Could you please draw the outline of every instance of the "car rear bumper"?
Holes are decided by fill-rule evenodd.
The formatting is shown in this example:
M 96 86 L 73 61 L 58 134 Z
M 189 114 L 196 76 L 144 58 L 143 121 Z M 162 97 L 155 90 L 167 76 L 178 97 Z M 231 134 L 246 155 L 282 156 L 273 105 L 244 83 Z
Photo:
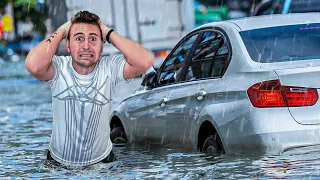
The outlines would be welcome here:
M 226 153 L 255 153 L 280 154 L 285 151 L 299 147 L 320 144 L 320 125 L 303 125 L 296 122 L 292 117 L 287 108 L 270 108 L 266 109 L 252 108 L 249 112 L 221 127 L 218 131 L 225 149 Z

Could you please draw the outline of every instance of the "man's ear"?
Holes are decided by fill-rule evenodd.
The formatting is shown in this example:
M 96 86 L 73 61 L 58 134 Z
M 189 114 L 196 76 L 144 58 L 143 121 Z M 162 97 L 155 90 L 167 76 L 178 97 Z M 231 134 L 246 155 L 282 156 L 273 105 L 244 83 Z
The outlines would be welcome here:
M 66 43 L 66 50 L 69 54 L 70 52 L 70 42 L 67 38 L 65 39 Z

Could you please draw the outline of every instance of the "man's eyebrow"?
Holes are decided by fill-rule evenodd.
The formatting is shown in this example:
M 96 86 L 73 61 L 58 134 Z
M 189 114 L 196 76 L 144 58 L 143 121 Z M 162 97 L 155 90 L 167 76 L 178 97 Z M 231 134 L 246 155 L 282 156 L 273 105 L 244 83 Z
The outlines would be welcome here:
M 93 35 L 98 36 L 98 34 L 94 33 L 89 33 L 89 35 Z
M 85 33 L 79 32 L 75 34 L 74 35 L 73 37 L 78 35 L 81 34 L 81 35 Z
M 75 36 L 80 35 L 84 35 L 84 33 L 80 32 L 77 33 L 73 35 Z M 98 34 L 96 33 L 89 33 L 89 35 L 93 35 L 98 36 Z

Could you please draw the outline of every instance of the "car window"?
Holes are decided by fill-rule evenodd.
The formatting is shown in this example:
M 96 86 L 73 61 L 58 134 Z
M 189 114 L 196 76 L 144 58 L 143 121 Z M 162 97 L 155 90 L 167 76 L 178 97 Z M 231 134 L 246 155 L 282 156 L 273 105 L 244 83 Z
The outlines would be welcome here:
M 186 59 L 188 56 L 194 43 L 197 38 L 198 34 L 195 34 L 182 40 L 172 53 L 167 57 L 163 65 L 161 66 L 159 75 L 158 80 L 158 84 L 160 85 L 164 85 L 177 82 Z
M 187 81 L 206 78 L 211 77 L 218 77 L 222 76 L 224 65 L 228 61 L 229 50 L 227 44 L 224 39 L 222 34 L 220 32 L 212 31 L 207 31 L 201 36 L 200 41 L 192 54 L 191 63 L 189 64 L 185 79 Z
M 313 12 L 320 12 L 320 1 L 318 0 L 273 0 L 275 1 L 270 0 L 270 1 L 263 2 L 263 0 L 257 7 L 254 11 L 253 15 L 259 15 L 278 14 L 296 13 Z
M 229 62 L 230 62 L 229 59 L 230 58 L 229 47 L 227 41 L 224 39 L 222 39 L 220 45 L 221 43 L 221 47 L 218 50 L 218 51 L 215 56 L 214 59 L 212 66 L 213 67 L 210 67 L 209 77 L 222 77 L 226 69 Z
M 320 1 L 318 0 L 292 0 L 291 3 L 292 4 L 288 4 L 289 8 L 288 7 L 290 13 L 295 13 L 312 12 L 319 12 L 320 10 Z M 284 10 L 282 11 L 287 11 L 285 6 L 283 8 Z
M 313 59 L 320 59 L 320 23 L 314 23 L 312 24 L 307 24 L 291 25 L 275 27 L 264 28 L 245 31 L 240 32 L 241 37 L 252 60 L 258 62 L 264 63 L 268 63 L 288 61 L 297 61 Z

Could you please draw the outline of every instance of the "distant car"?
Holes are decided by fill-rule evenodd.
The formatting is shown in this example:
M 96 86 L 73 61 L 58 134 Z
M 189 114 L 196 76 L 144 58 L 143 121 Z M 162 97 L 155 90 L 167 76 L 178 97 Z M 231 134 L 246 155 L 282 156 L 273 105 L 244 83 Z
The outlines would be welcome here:
M 309 146 L 320 144 L 320 104 L 319 100 L 320 76 L 320 13 L 306 13 L 302 14 L 263 16 L 252 17 L 243 19 L 210 23 L 197 28 L 187 35 L 174 47 L 157 72 L 151 71 L 146 73 L 143 78 L 143 84 L 146 88 L 141 88 L 122 101 L 110 117 L 110 126 L 112 130 L 112 140 L 120 138 L 133 142 L 146 141 L 168 145 L 182 145 L 189 146 L 204 152 L 217 153 L 247 153 L 252 152 L 278 154 L 303 146 Z
M 261 2 L 257 4 L 252 12 L 252 16 L 262 15 L 279 14 L 297 13 L 314 12 L 320 12 L 320 1 L 318 0 L 262 0 Z

